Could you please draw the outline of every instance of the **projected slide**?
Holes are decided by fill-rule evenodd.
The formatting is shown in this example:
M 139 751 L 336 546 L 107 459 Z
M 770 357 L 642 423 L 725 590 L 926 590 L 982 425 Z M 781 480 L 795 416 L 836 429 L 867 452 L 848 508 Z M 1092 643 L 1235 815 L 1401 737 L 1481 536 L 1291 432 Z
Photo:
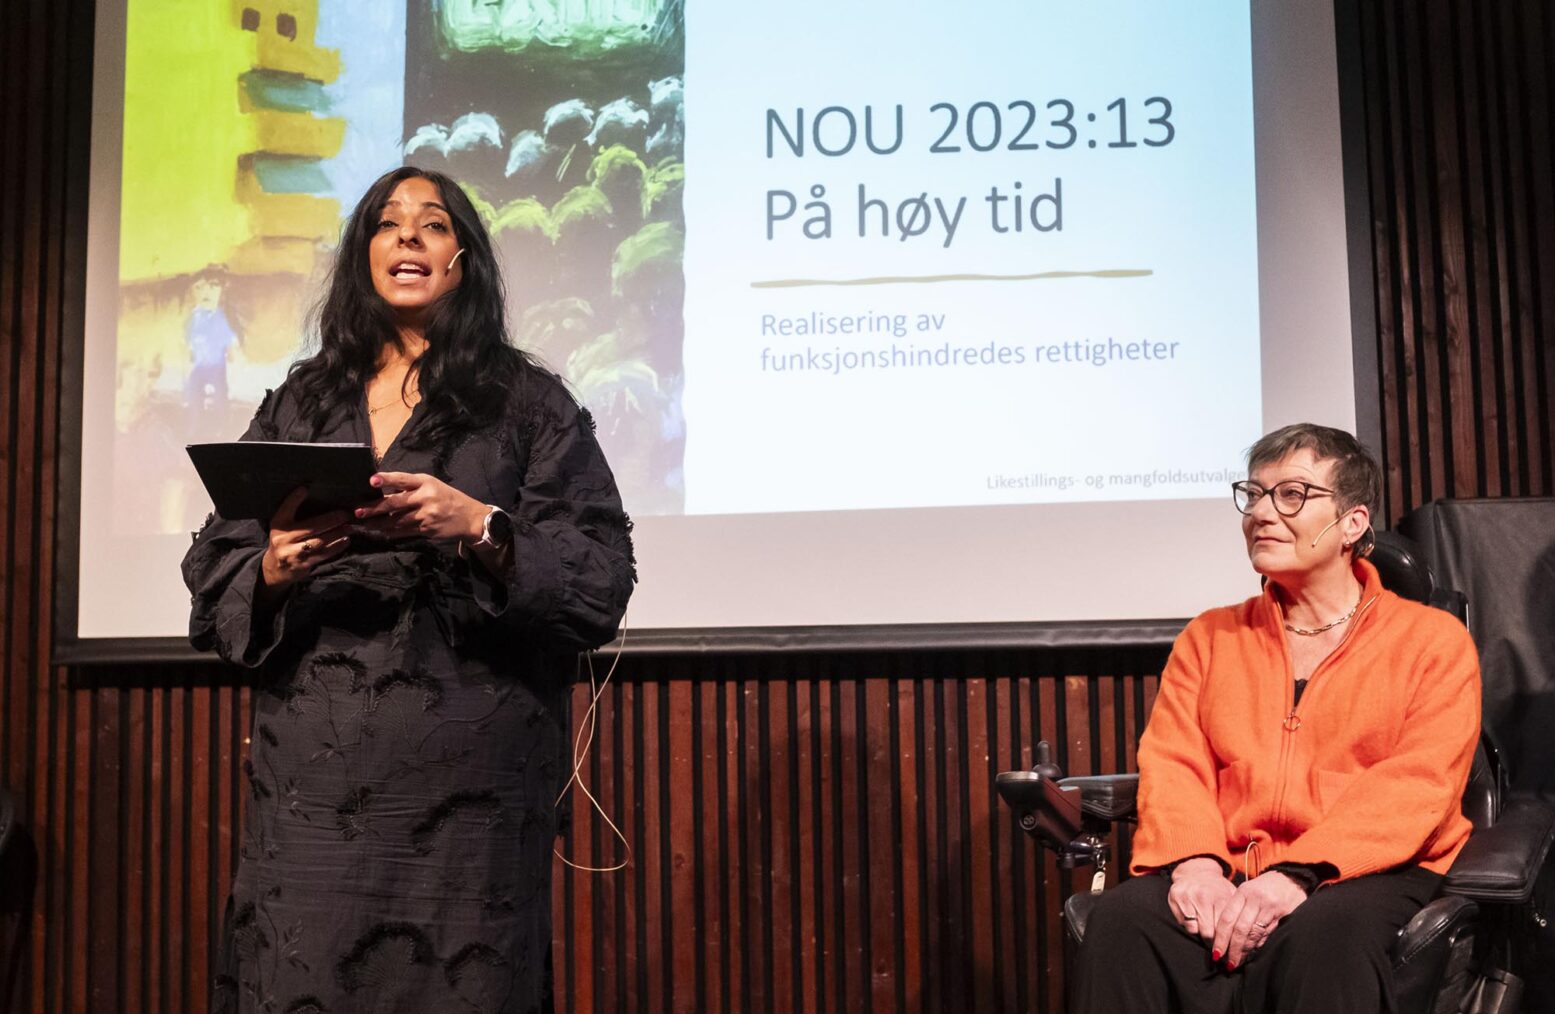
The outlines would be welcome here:
M 1162 5 L 1133 0 L 1059 4 L 1011 0 L 768 4 L 667 0 L 103 0 L 98 7 L 81 440 L 78 637 L 179 637 L 188 619 L 177 563 L 210 507 L 183 447 L 241 434 L 261 400 L 311 348 L 308 314 L 321 293 L 346 214 L 376 176 L 406 162 L 456 178 L 483 217 L 505 267 L 512 338 L 561 374 L 590 411 L 633 519 L 642 581 L 632 607 L 636 626 L 688 631 L 1182 617 L 1244 594 L 1248 572 L 1228 496 L 1248 446 L 1269 428 L 1298 420 L 1354 425 L 1350 282 L 1331 5 L 1319 0 Z M 1113 576 L 1141 568 L 1185 579 L 1122 588 Z
M 1151 4 L 789 4 L 761 13 L 745 4 L 659 2 L 385 4 L 360 0 L 245 4 L 130 1 L 127 19 L 115 407 L 115 523 L 125 534 L 189 531 L 209 509 L 181 451 L 185 442 L 234 435 L 305 345 L 306 321 L 346 210 L 376 174 L 405 160 L 460 178 L 485 218 L 507 266 L 514 336 L 565 376 L 593 412 L 628 505 L 636 516 L 797 511 L 1220 496 L 1261 416 L 1248 8 L 1232 3 L 1190 20 Z
M 788 4 L 754 33 L 744 5 L 694 5 L 687 54 L 686 510 L 695 513 L 804 511 L 1220 496 L 1241 471 L 1241 454 L 1261 422 L 1251 57 L 1248 6 L 1226 3 L 1183 9 L 1154 3 L 808 4 Z

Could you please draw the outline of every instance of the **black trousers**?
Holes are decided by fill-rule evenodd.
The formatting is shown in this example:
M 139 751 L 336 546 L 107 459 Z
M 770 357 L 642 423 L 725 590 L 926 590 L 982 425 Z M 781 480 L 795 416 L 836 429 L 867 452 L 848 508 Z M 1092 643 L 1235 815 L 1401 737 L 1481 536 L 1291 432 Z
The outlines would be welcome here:
M 1093 909 L 1077 962 L 1070 1014 L 1375 1014 L 1394 1011 L 1390 951 L 1400 928 L 1439 891 L 1441 875 L 1415 867 L 1362 877 L 1319 889 L 1277 926 L 1265 943 L 1231 973 L 1211 962 L 1209 944 L 1179 927 L 1167 906 L 1168 877 L 1157 875 L 1135 877 L 1102 894 Z

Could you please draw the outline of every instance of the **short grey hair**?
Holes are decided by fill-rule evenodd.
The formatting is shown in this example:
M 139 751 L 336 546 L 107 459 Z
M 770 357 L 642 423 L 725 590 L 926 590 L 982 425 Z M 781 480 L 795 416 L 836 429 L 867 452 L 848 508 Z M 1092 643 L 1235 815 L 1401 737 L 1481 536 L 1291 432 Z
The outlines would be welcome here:
M 1333 461 L 1332 480 L 1336 508 L 1341 514 L 1358 506 L 1366 506 L 1375 520 L 1380 506 L 1382 483 L 1381 469 L 1373 456 L 1352 434 L 1336 428 L 1309 423 L 1299 423 L 1283 427 L 1262 437 L 1248 451 L 1248 474 L 1263 466 L 1280 460 L 1297 451 L 1310 449 L 1320 461 Z

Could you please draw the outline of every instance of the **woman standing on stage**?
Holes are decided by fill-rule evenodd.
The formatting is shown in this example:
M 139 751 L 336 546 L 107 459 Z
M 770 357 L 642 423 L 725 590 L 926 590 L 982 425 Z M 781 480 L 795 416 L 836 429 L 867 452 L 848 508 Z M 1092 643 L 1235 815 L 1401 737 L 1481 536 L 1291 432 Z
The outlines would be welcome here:
M 503 287 L 489 238 L 465 194 L 440 173 L 402 167 L 377 180 L 351 213 L 318 318 L 320 348 L 262 403 L 244 439 L 370 443 L 379 459 L 382 501 L 351 511 L 297 519 L 302 490 L 286 501 L 269 524 L 211 518 L 182 565 L 193 596 L 190 635 L 195 647 L 258 670 L 242 855 L 228 911 L 213 1007 L 220 1011 L 460 1010 L 525 1012 L 550 1009 L 550 873 L 559 794 L 567 778 L 565 704 L 577 654 L 613 637 L 634 583 L 630 525 L 587 416 L 556 377 L 506 342 Z

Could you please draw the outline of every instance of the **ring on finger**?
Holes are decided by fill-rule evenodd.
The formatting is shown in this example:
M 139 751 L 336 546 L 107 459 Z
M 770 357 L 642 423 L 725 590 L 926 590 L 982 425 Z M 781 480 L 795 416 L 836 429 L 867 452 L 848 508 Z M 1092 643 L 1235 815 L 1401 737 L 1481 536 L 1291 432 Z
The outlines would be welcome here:
M 313 553 L 316 547 L 313 540 L 303 541 L 299 548 L 298 554 L 299 558 L 305 559 Z

